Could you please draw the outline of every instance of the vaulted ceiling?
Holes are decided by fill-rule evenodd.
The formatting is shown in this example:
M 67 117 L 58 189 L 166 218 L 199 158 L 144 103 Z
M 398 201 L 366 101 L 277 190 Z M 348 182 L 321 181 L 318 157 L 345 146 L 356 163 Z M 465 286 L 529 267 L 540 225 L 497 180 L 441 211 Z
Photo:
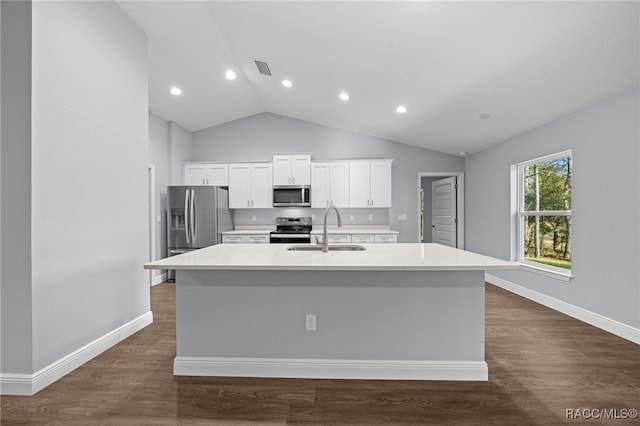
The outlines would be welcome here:
M 151 112 L 194 131 L 263 112 L 273 113 L 457 155 L 472 154 L 606 98 L 640 85 L 640 2 L 555 2 L 361 1 L 351 2 L 331 1 L 235 2 L 205 1 L 119 1 L 119 5 L 149 36 L 149 103 Z M 268 63 L 272 76 L 259 74 L 255 59 Z M 225 79 L 226 70 L 234 70 L 237 76 L 233 81 Z M 183 90 L 178 97 L 168 92 L 175 85 Z M 351 96 L 346 103 L 337 97 L 342 90 Z M 395 111 L 400 104 L 408 109 L 403 115 Z M 289 89 L 280 83 L 286 78 L 293 83 Z

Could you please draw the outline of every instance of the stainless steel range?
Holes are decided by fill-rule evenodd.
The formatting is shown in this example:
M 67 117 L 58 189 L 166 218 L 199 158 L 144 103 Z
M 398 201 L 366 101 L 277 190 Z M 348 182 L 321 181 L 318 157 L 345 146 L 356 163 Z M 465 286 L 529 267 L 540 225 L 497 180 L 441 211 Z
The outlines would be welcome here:
M 276 230 L 270 232 L 270 243 L 311 243 L 312 217 L 278 217 L 276 220 Z

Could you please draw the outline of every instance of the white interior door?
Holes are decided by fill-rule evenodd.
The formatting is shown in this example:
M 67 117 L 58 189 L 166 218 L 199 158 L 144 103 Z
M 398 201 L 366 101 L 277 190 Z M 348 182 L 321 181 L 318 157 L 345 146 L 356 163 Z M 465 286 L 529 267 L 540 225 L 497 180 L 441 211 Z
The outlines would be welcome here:
M 432 182 L 432 242 L 452 247 L 457 247 L 457 185 L 457 177 L 450 177 Z

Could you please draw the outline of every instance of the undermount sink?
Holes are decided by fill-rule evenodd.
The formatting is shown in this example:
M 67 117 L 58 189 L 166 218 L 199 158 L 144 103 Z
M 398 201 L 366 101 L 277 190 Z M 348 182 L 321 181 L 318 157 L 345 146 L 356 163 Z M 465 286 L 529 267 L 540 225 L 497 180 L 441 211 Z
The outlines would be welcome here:
M 357 245 L 329 245 L 328 248 L 329 251 L 362 251 L 367 249 L 363 246 Z M 296 246 L 291 246 L 286 249 L 292 251 L 322 251 L 322 245 L 294 245 Z

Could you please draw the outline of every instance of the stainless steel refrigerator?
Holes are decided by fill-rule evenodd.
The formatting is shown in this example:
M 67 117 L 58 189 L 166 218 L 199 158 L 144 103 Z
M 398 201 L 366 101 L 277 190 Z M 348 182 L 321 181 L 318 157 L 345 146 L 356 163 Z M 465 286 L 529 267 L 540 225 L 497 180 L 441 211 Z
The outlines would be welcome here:
M 167 213 L 168 217 L 167 248 L 168 257 L 216 244 L 221 243 L 221 233 L 233 229 L 233 218 L 228 202 L 228 189 L 214 186 L 167 186 Z M 168 275 L 168 280 L 175 280 L 175 271 L 169 270 Z

